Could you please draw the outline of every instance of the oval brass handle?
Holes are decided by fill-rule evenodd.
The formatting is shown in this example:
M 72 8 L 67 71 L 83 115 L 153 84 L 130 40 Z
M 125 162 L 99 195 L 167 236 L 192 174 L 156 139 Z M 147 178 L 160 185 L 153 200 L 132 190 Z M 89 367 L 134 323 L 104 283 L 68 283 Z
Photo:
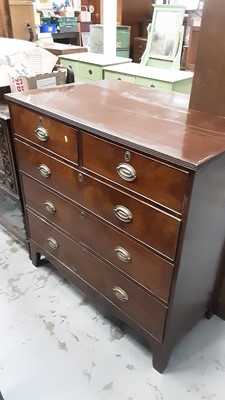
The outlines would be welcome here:
M 54 213 L 56 212 L 56 208 L 55 208 L 54 204 L 49 201 L 45 201 L 47 202 L 44 202 L 45 207 L 48 212 L 53 214 Z
M 136 170 L 130 165 L 126 163 L 120 163 L 117 167 L 117 172 L 120 177 L 126 181 L 131 182 L 135 180 L 136 178 Z
M 56 249 L 59 247 L 57 242 L 54 238 L 50 237 L 47 239 L 48 244 L 51 248 L 55 250 Z
M 123 248 L 119 246 L 117 246 L 114 250 L 117 256 L 121 261 L 126 263 L 131 262 L 132 258 L 129 252 Z
M 43 177 L 48 178 L 51 176 L 51 170 L 44 164 L 40 164 L 42 165 L 39 165 L 38 169 L 40 173 Z
M 113 289 L 115 295 L 119 300 L 123 302 L 127 302 L 129 299 L 128 295 L 127 294 L 124 290 L 119 287 L 115 286 Z
M 114 212 L 117 218 L 124 222 L 128 223 L 129 222 L 133 219 L 133 216 L 130 210 L 127 208 L 121 205 L 117 205 L 114 209 Z
M 44 142 L 48 140 L 48 132 L 44 127 L 40 126 L 35 130 L 36 136 L 39 140 Z

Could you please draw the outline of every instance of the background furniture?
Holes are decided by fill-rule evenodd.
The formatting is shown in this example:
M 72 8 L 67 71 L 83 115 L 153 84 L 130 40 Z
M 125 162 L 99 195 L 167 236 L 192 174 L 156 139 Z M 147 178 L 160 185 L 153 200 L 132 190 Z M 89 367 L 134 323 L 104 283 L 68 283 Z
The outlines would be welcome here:
M 47 50 L 53 54 L 57 56 L 63 55 L 66 54 L 72 54 L 76 53 L 87 52 L 87 48 L 86 47 L 70 45 L 69 43 L 69 45 L 62 43 L 54 43 L 56 42 L 50 43 L 46 42 L 42 41 L 44 42 L 38 42 L 37 45 Z
M 198 50 L 196 60 L 192 91 L 189 105 L 190 109 L 198 111 L 211 113 L 221 124 L 221 132 L 224 136 L 225 97 L 225 88 L 223 84 L 223 72 L 225 69 L 225 42 L 221 39 L 225 34 L 225 28 L 224 24 L 225 14 L 225 3 L 220 0 L 215 0 L 213 3 L 207 0 L 204 5 L 201 26 L 201 34 L 199 35 Z M 218 278 L 217 292 L 215 298 L 215 304 L 214 311 L 225 320 L 225 250 L 223 256 L 221 256 L 221 272 Z M 213 70 L 213 74 L 208 72 Z
M 200 30 L 200 26 L 191 26 L 190 29 L 189 44 L 188 44 L 186 57 L 185 64 L 185 69 L 188 70 L 194 71 L 195 67 L 196 60 L 198 47 L 199 37 Z
M 13 38 L 12 25 L 10 14 L 9 1 L 7 0 L 2 0 L 0 3 L 0 36 L 4 37 Z
M 121 80 L 155 88 L 175 91 L 190 94 L 191 89 L 193 74 L 192 72 L 183 71 L 175 70 L 169 70 L 161 68 L 157 68 L 146 66 L 140 66 L 140 64 L 132 63 L 113 66 L 104 67 L 104 79 Z
M 9 3 L 11 19 L 13 37 L 17 39 L 27 40 L 32 41 L 36 41 L 36 36 L 34 16 L 34 6 L 32 1 L 28 0 L 9 0 Z
M 21 200 L 19 192 L 19 187 L 17 169 L 12 141 L 10 119 L 8 107 L 4 100 L 2 98 L 0 101 L 0 224 L 5 228 L 24 244 L 27 244 L 26 239 L 25 231 L 23 223 L 22 209 Z M 0 87 L 1 95 L 2 93 L 1 89 Z
M 117 26 L 116 29 L 116 56 L 121 57 L 129 57 L 130 49 L 130 27 L 128 26 Z M 104 54 L 103 53 L 103 25 L 91 25 L 90 28 L 90 51 L 94 53 Z
M 147 21 L 148 24 L 151 19 L 153 10 L 152 9 L 152 0 L 141 0 L 139 3 L 135 0 L 117 0 L 117 21 L 118 25 L 131 26 L 130 48 L 130 57 L 133 58 L 134 38 L 136 37 L 143 36 L 143 21 Z M 92 0 L 91 2 L 94 6 L 95 10 L 92 16 L 92 22 L 95 24 L 101 24 L 101 0 Z M 90 3 L 89 0 L 82 0 L 82 4 L 89 6 Z M 147 27 L 145 23 L 144 32 Z M 146 33 L 147 36 L 147 30 Z
M 177 341 L 197 323 L 212 306 L 212 298 L 225 237 L 224 189 L 225 183 L 225 137 L 221 132 L 222 119 L 209 114 L 188 110 L 188 96 L 167 91 L 151 90 L 125 82 L 100 81 L 93 84 L 64 86 L 30 93 L 7 95 L 12 119 L 27 219 L 31 257 L 34 265 L 39 265 L 40 255 L 44 256 L 79 287 L 97 299 L 112 313 L 139 331 L 150 343 L 153 353 L 153 365 L 161 373 L 166 366 L 172 350 Z
M 148 32 L 147 45 L 142 57 L 141 64 L 142 65 L 179 70 L 183 43 L 184 28 L 183 23 L 185 10 L 185 6 L 163 5 L 153 5 L 154 8 L 152 22 L 148 27 Z
M 60 61 L 63 66 L 72 68 L 74 72 L 75 78 L 75 82 L 89 82 L 95 80 L 99 80 L 103 79 L 103 68 L 106 66 L 131 62 L 131 59 L 127 58 L 119 57 L 108 57 L 102 54 L 88 52 L 86 53 L 75 54 L 60 56 Z
M 77 46 L 80 46 L 80 33 L 75 27 L 74 31 L 63 32 L 53 33 L 52 36 L 54 42 L 58 43 L 69 44 Z
M 138 37 L 134 38 L 134 47 L 133 60 L 135 63 L 139 63 L 141 62 L 141 58 L 145 50 L 147 43 L 147 38 L 141 37 Z

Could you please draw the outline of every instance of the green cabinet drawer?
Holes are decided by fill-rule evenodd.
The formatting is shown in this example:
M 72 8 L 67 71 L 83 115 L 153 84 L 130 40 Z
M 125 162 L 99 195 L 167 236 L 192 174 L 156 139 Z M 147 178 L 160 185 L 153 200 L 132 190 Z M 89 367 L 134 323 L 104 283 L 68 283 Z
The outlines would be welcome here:
M 79 69 L 78 74 L 80 78 L 82 78 L 90 80 L 99 80 L 103 79 L 103 76 L 102 67 L 100 66 L 88 63 L 84 63 L 80 62 L 79 65 Z
M 135 76 L 132 76 L 118 73 L 114 72 L 106 71 L 104 73 L 104 79 L 116 80 L 120 80 L 132 83 L 135 83 Z
M 136 77 L 136 84 L 142 85 L 144 86 L 151 87 L 159 89 L 172 90 L 172 83 L 163 81 L 155 80 L 148 78 Z
M 61 64 L 66 67 L 71 67 L 75 75 L 75 77 L 78 75 L 79 71 L 79 63 L 76 61 L 68 60 L 61 58 Z

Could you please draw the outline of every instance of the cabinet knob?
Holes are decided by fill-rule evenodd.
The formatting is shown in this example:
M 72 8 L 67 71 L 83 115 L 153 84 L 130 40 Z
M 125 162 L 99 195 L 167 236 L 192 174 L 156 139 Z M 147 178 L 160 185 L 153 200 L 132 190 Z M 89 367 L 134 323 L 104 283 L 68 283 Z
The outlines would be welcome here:
M 43 142 L 47 141 L 48 139 L 48 132 L 44 127 L 40 126 L 35 130 L 35 132 L 37 139 L 38 139 Z
M 92 75 L 93 73 L 93 72 L 90 68 L 89 70 L 89 74 Z
M 119 300 L 123 302 L 127 302 L 129 299 L 128 295 L 127 294 L 124 290 L 119 287 L 115 286 L 114 288 L 113 286 L 113 290 L 115 295 Z
M 130 182 L 134 181 L 136 178 L 136 170 L 130 165 L 126 163 L 120 163 L 117 167 L 117 172 L 120 177 L 124 180 Z
M 127 208 L 121 205 L 117 205 L 114 209 L 114 212 L 117 218 L 122 221 L 126 223 L 129 223 L 133 218 L 133 216 L 130 210 Z
M 132 258 L 129 252 L 123 248 L 119 246 L 117 246 L 114 250 L 119 260 L 121 260 L 123 262 L 127 263 L 131 262 Z
M 47 239 L 48 244 L 51 248 L 55 250 L 55 248 L 56 250 L 59 246 L 57 242 L 54 238 L 50 237 Z
M 150 87 L 155 88 L 155 84 L 151 84 Z
M 53 213 L 52 214 L 56 212 L 56 209 L 53 203 L 49 201 L 45 201 L 47 202 L 44 202 L 44 205 L 46 209 L 49 213 Z
M 51 170 L 44 164 L 40 164 L 42 165 L 39 165 L 38 169 L 40 173 L 43 177 L 48 178 L 51 176 Z

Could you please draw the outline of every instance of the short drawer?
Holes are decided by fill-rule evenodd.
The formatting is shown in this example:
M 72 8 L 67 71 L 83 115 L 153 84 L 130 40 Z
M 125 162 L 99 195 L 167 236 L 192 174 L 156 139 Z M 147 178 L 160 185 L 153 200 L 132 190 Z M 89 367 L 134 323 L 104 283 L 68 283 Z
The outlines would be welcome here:
M 135 76 L 128 75 L 122 74 L 116 72 L 104 71 L 104 79 L 117 80 L 121 80 L 126 82 L 135 83 Z
M 76 77 L 79 73 L 79 62 L 77 61 L 69 60 L 65 58 L 65 59 L 60 57 L 60 62 L 63 66 L 67 67 L 72 68 L 72 69 L 74 73 L 75 77 L 76 79 Z
M 166 261 L 116 230 L 92 216 L 83 209 L 69 203 L 26 176 L 22 176 L 26 205 L 34 210 L 43 216 L 52 223 L 55 224 L 65 231 L 76 240 L 84 244 L 110 262 L 125 274 L 163 300 L 167 302 L 169 297 L 173 271 L 173 265 Z
M 15 104 L 11 104 L 11 108 L 13 121 L 13 126 L 15 134 L 24 138 L 40 146 L 45 149 L 65 158 L 76 164 L 78 163 L 77 135 L 77 131 L 65 125 L 40 115 Z
M 172 90 L 172 84 L 169 82 L 162 81 L 146 78 L 140 77 L 136 77 L 136 84 L 137 84 L 141 85 L 158 89 Z
M 47 223 L 37 217 L 33 213 L 28 212 L 29 227 L 31 240 L 35 242 L 48 253 L 66 266 L 91 286 L 99 293 L 151 334 L 160 341 L 162 341 L 167 311 L 167 308 L 140 288 L 107 265 L 89 252 Z
M 116 145 L 110 143 L 90 135 L 83 133 L 82 137 L 83 149 L 83 167 L 115 182 L 152 200 L 180 213 L 182 212 L 183 203 L 187 185 L 188 173 L 169 166 Z
M 90 80 L 101 80 L 103 79 L 103 75 L 102 68 L 103 67 L 92 64 L 86 63 L 81 63 L 80 61 L 79 66 L 79 70 L 78 74 L 80 78 L 82 78 Z
M 76 202 L 135 238 L 153 248 L 172 259 L 175 257 L 179 231 L 180 220 L 158 209 L 127 195 L 121 191 L 117 190 L 110 186 L 85 174 L 81 174 L 78 170 L 74 169 L 59 161 L 42 153 L 35 149 L 16 140 L 16 148 L 19 155 L 19 169 L 60 193 Z
M 79 194 L 80 190 L 79 187 L 78 174 L 77 170 L 58 160 L 38 150 L 33 147 L 28 145 L 21 142 L 17 139 L 15 139 L 16 152 L 18 153 L 19 170 L 26 173 L 47 186 L 55 189 L 56 191 L 61 192 L 66 196 L 73 199 L 75 193 Z M 75 195 L 74 201 L 76 201 L 76 197 Z

